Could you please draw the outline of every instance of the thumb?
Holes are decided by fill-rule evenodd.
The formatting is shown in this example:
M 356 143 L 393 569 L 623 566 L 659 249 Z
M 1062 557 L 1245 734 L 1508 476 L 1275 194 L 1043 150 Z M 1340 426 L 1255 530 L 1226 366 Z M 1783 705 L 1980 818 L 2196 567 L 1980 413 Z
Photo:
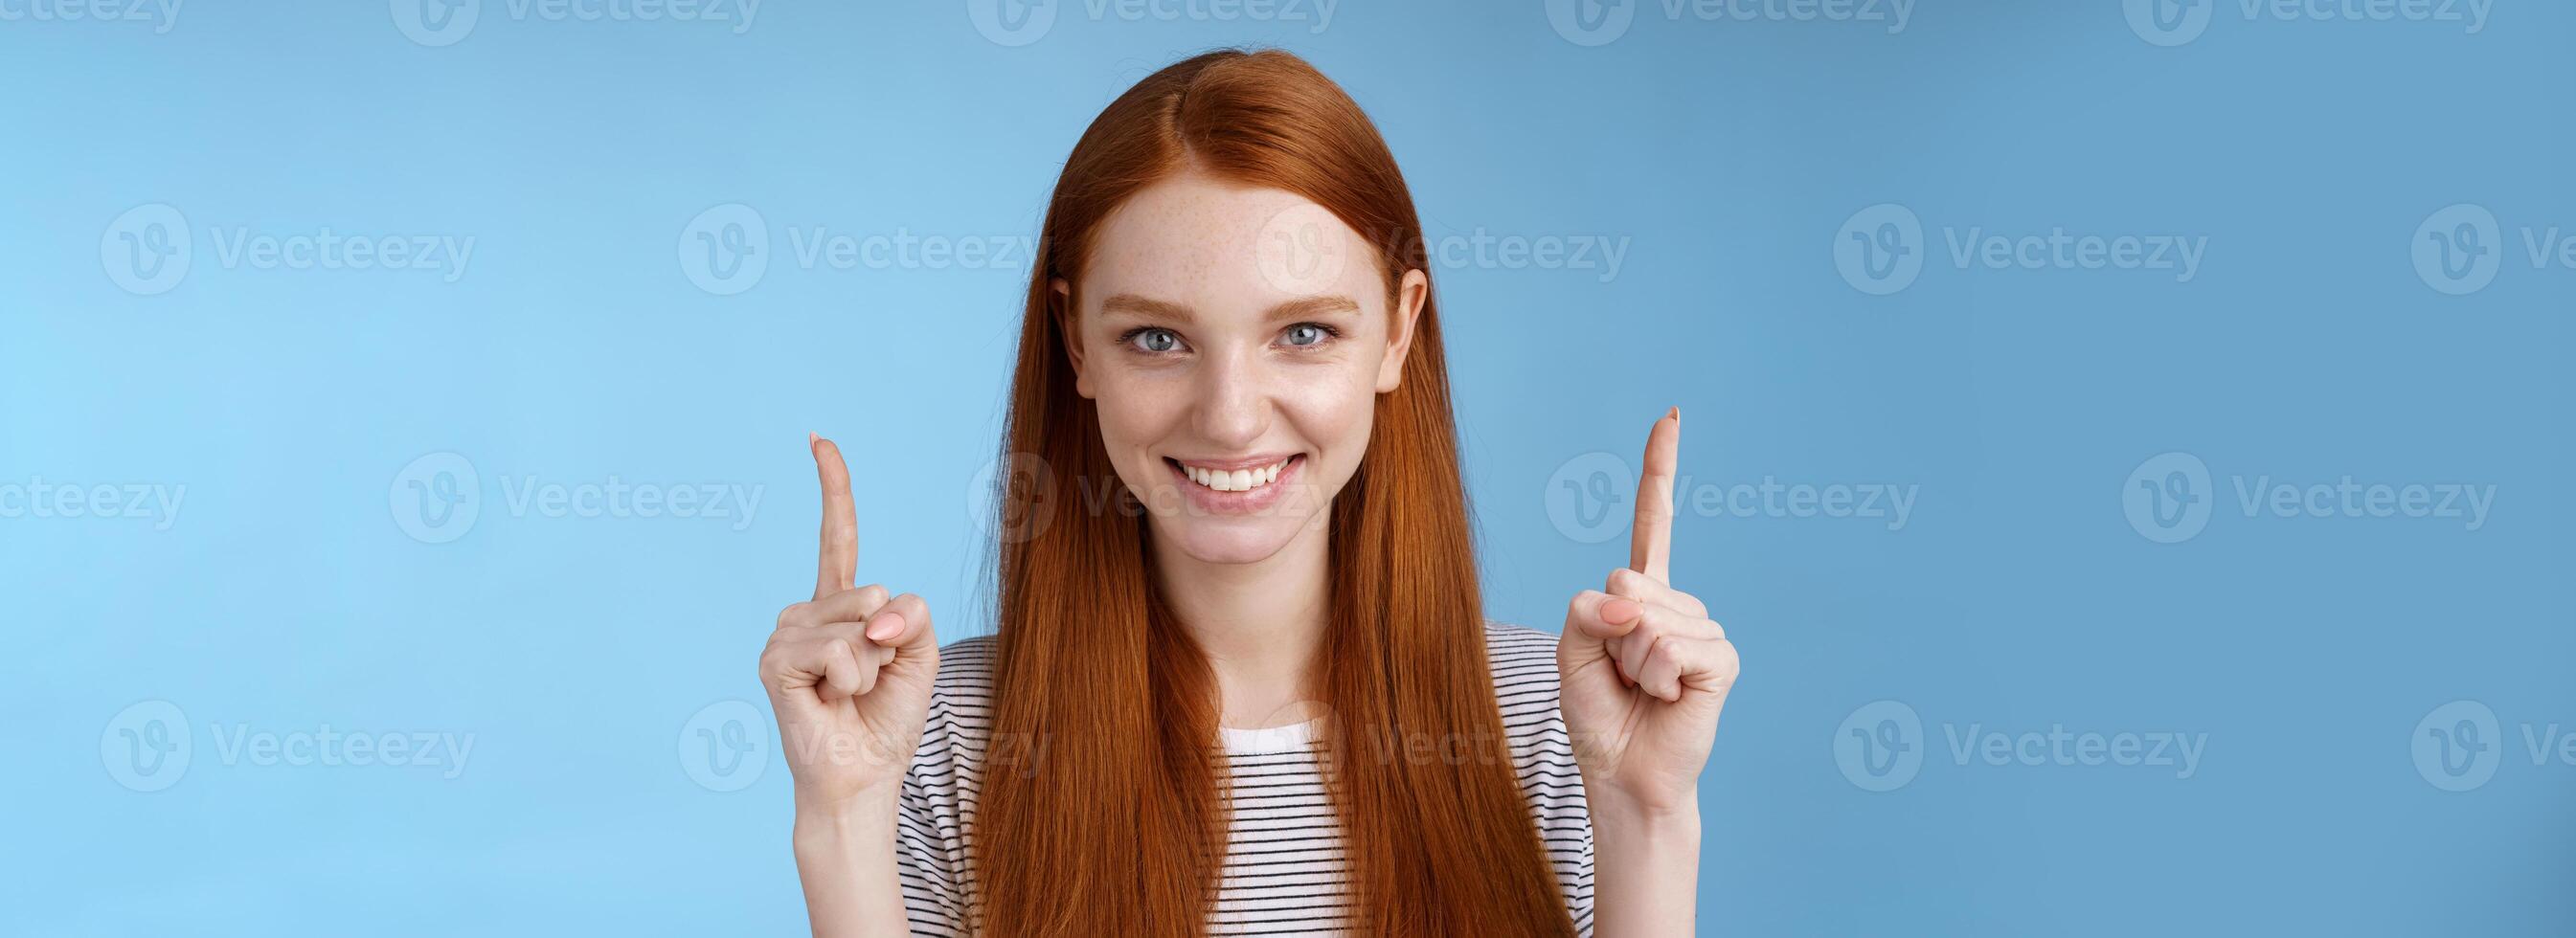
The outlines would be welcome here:
M 1610 643 L 1632 632 L 1643 620 L 1643 607 L 1635 601 L 1594 590 L 1584 590 L 1569 603 L 1567 619 L 1559 643 L 1559 662 L 1561 670 L 1569 673 L 1577 668 L 1611 657 Z
M 897 663 L 927 655 L 936 658 L 936 639 L 931 616 L 926 600 L 915 594 L 905 593 L 891 599 L 868 619 L 864 631 L 866 638 L 875 645 L 896 650 Z

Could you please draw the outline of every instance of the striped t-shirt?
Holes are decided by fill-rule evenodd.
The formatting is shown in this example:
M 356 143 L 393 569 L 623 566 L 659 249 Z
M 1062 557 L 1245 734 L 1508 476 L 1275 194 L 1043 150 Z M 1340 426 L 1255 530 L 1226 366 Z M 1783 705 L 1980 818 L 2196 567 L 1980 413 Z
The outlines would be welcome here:
M 1337 934 L 1348 930 L 1345 864 L 1336 820 L 1318 766 L 1313 723 L 1259 730 L 1220 729 L 1228 767 L 1221 799 L 1232 798 L 1229 846 L 1209 927 L 1214 934 L 1281 935 Z M 989 726 L 994 639 L 986 635 L 943 646 L 924 736 L 904 779 L 898 822 L 898 874 L 913 935 L 965 936 L 965 904 L 975 875 L 964 832 L 972 824 Z M 1485 634 L 1490 667 L 1517 776 L 1580 935 L 1590 935 L 1594 889 L 1593 837 L 1582 784 L 1559 707 L 1554 635 L 1518 626 L 1487 623 Z

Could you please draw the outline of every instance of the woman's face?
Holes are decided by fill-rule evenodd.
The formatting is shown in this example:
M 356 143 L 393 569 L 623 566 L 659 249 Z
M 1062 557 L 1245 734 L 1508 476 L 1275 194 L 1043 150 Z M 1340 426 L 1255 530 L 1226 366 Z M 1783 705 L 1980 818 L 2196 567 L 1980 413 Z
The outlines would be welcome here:
M 1144 500 L 1157 544 L 1207 563 L 1246 564 L 1268 559 L 1302 534 L 1323 529 L 1331 500 L 1357 469 L 1371 432 L 1375 395 L 1396 389 L 1413 322 L 1429 290 L 1424 272 L 1407 271 L 1392 300 L 1369 242 L 1319 205 L 1283 190 L 1238 186 L 1197 174 L 1183 174 L 1142 189 L 1101 224 L 1081 285 L 1079 310 L 1068 330 L 1079 392 L 1096 403 L 1105 448 L 1121 480 Z

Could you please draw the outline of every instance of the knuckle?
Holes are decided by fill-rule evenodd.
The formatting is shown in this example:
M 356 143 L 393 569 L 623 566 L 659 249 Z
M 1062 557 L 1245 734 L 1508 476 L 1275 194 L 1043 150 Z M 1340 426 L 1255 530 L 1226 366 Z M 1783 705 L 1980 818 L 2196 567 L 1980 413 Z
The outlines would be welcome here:
M 1613 569 L 1605 579 L 1604 591 L 1613 595 L 1627 595 L 1635 588 L 1637 575 L 1635 571 L 1625 567 Z

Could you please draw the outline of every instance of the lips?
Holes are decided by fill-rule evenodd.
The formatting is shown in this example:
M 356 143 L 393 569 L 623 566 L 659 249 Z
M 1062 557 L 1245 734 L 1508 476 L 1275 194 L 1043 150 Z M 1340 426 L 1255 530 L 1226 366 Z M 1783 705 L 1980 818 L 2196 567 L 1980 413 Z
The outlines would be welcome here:
M 1189 501 L 1212 512 L 1235 513 L 1263 509 L 1277 501 L 1285 479 L 1295 476 L 1304 459 L 1302 453 L 1283 456 L 1265 454 L 1248 457 L 1217 460 L 1164 460 Z
M 1250 491 L 1274 483 L 1288 463 L 1289 459 L 1281 459 L 1275 462 L 1243 468 L 1220 468 L 1184 463 L 1178 463 L 1186 477 L 1196 484 L 1220 492 Z

